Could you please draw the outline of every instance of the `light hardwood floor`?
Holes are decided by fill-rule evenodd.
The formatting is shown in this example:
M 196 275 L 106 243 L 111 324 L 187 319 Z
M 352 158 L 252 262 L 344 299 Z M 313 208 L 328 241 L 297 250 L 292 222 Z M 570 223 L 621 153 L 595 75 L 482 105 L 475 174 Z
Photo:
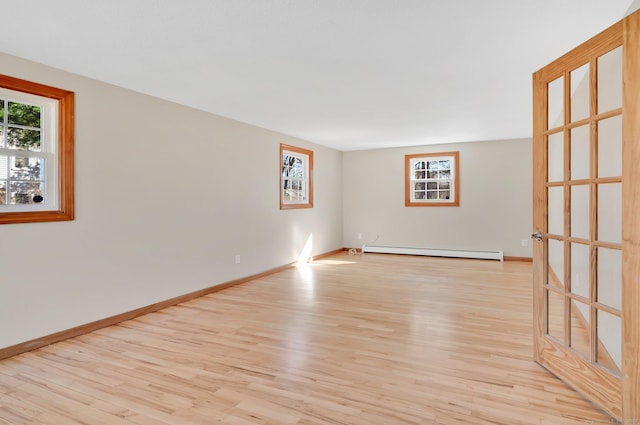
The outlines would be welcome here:
M 544 425 L 611 424 L 606 416 L 532 360 L 532 288 L 530 263 L 466 260 L 370 254 L 352 256 L 341 254 L 246 283 L 208 296 L 0 362 L 0 424 L 102 424 L 109 425 L 254 424 L 328 425 L 465 424 Z

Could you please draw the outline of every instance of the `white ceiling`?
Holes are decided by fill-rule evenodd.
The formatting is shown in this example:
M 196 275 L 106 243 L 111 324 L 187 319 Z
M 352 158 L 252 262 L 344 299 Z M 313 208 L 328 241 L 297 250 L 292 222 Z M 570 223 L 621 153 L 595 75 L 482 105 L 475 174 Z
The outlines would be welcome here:
M 74 0 L 0 0 L 3 19 L 0 51 L 342 150 L 531 137 L 531 74 L 560 55 L 624 17 L 633 0 L 118 0 L 100 1 Z

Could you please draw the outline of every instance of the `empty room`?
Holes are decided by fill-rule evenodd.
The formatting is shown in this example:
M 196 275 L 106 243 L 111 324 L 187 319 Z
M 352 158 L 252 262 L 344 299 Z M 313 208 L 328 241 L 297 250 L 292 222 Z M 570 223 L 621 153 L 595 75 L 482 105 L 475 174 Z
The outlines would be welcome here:
M 555 425 L 640 424 L 640 208 L 640 0 L 514 2 L 507 0 L 267 0 L 1 1 L 3 37 L 0 43 L 0 424 L 191 425 L 195 424 L 378 425 Z

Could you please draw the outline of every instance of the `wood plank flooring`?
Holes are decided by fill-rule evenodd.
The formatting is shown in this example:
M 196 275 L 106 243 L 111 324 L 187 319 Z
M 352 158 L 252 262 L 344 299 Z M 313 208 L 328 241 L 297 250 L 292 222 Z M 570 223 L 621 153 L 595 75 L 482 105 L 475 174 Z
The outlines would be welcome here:
M 0 362 L 0 424 L 180 425 L 185 424 L 393 425 L 408 424 L 559 425 L 611 423 L 610 419 L 532 360 L 532 288 L 530 263 L 450 259 L 374 254 L 348 256 L 345 252 L 300 268 L 294 268 L 148 315 Z

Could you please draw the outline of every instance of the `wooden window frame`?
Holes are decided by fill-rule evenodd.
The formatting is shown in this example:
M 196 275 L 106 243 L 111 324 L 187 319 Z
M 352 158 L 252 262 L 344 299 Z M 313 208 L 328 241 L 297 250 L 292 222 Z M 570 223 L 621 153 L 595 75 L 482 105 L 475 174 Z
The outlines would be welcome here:
M 0 74 L 0 87 L 15 91 L 52 99 L 58 102 L 57 144 L 55 152 L 57 159 L 57 207 L 52 210 L 25 211 L 0 212 L 0 224 L 26 223 L 37 222 L 66 221 L 74 219 L 74 93 L 70 91 L 20 79 Z
M 459 151 L 445 152 L 425 153 L 405 155 L 405 206 L 410 207 L 441 207 L 445 206 L 452 207 L 456 207 L 460 205 L 459 174 Z M 453 193 L 452 199 L 445 201 L 438 199 L 432 200 L 426 199 L 417 201 L 414 197 L 414 191 L 411 183 L 416 181 L 412 176 L 412 162 L 415 160 L 424 159 L 428 161 L 436 159 L 440 160 L 445 158 L 451 160 L 453 165 L 452 169 L 450 189 Z
M 285 144 L 280 144 L 279 166 L 280 180 L 280 209 L 292 209 L 313 208 L 313 177 L 314 155 L 313 151 L 311 150 Z M 303 179 L 305 186 L 306 199 L 299 201 L 286 200 L 284 187 L 285 179 L 283 167 L 283 159 L 285 154 L 301 157 L 305 166 Z

